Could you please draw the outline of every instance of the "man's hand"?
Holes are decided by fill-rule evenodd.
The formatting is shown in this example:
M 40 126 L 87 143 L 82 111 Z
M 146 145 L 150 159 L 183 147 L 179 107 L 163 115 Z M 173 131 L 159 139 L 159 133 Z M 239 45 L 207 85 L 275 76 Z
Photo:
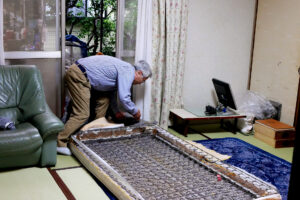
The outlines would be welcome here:
M 132 116 L 137 120 L 138 121 L 139 121 L 141 116 L 140 110 L 138 110 L 138 112 Z
M 125 119 L 125 115 L 121 112 L 117 112 L 115 115 L 115 118 L 118 120 L 124 120 Z

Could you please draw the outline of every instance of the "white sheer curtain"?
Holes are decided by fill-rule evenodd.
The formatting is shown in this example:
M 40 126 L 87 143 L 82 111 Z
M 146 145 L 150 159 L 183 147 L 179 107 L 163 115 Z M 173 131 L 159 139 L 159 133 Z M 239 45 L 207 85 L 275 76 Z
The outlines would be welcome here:
M 136 62 L 140 60 L 144 60 L 148 62 L 151 67 L 151 61 L 152 39 L 152 0 L 139 0 L 138 3 L 137 27 L 136 38 L 135 61 Z M 148 121 L 150 120 L 150 116 L 151 94 L 151 79 L 148 79 L 145 83 L 140 85 L 134 86 L 134 98 L 137 108 L 141 110 L 142 119 Z
M 127 62 L 134 64 L 135 60 L 136 35 L 137 21 L 138 4 L 138 0 L 118 0 L 118 4 L 117 33 L 116 56 L 117 57 Z
M 0 0 L 0 64 L 3 65 L 5 64 L 4 55 L 4 51 L 3 36 L 3 0 Z

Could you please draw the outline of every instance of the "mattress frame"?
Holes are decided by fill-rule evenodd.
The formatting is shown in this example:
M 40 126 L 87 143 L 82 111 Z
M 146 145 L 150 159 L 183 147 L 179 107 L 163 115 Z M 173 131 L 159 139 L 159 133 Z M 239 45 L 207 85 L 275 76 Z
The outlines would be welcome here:
M 129 184 L 124 177 L 123 177 L 111 166 L 102 158 L 85 145 L 83 142 L 102 139 L 115 139 L 144 134 L 150 134 L 163 140 L 173 148 L 177 149 L 202 165 L 220 175 L 224 179 L 226 179 L 242 188 L 255 196 L 255 199 L 260 200 L 264 199 L 273 200 L 281 199 L 280 194 L 274 186 L 239 168 L 224 163 L 220 160 L 212 155 L 169 133 L 165 130 L 156 125 L 150 124 L 142 124 L 144 125 L 139 125 L 120 128 L 108 129 L 102 129 L 89 131 L 81 131 L 71 137 L 70 148 L 72 152 L 86 168 L 88 170 L 99 180 L 119 199 L 124 199 L 128 200 L 137 199 L 145 199 L 142 195 L 137 192 L 134 187 Z

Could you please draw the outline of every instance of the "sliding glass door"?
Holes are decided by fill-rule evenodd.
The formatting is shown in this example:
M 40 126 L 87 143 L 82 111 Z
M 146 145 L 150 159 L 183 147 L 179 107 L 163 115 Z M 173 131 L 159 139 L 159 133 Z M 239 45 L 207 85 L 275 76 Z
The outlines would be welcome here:
M 62 83 L 62 79 L 64 72 L 62 65 L 63 53 L 61 50 L 64 49 L 64 40 L 62 36 L 62 27 L 64 27 L 64 0 L 3 0 L 3 10 L 0 12 L 3 13 L 3 32 L 4 50 L 5 64 L 31 64 L 37 66 L 41 72 L 43 80 L 47 102 L 53 112 L 60 116 L 61 112 Z

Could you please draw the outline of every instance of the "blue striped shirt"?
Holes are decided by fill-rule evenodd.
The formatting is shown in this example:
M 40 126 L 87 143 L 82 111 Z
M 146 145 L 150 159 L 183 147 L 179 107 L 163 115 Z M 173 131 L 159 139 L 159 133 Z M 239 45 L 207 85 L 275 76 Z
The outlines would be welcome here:
M 114 91 L 114 94 L 118 93 L 119 99 L 123 107 L 131 114 L 136 114 L 138 110 L 134 104 L 131 99 L 131 87 L 133 83 L 135 74 L 135 68 L 131 64 L 114 57 L 102 55 L 97 55 L 79 59 L 77 62 L 83 66 L 86 70 L 86 73 L 92 87 L 94 89 L 98 91 Z M 111 100 L 113 111 L 118 112 L 117 105 L 116 95 L 112 95 L 115 96 Z

